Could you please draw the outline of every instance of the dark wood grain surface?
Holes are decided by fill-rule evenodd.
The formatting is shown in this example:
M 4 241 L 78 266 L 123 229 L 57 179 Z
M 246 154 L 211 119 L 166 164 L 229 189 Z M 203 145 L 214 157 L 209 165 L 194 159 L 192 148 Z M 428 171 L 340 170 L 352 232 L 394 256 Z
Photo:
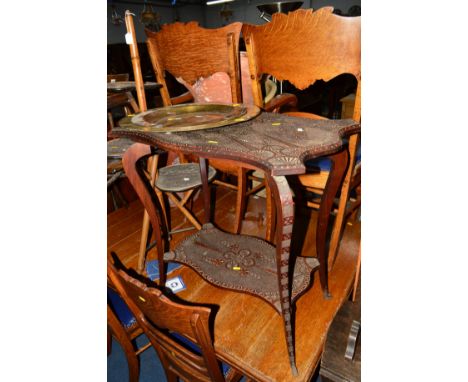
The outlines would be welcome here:
M 191 153 L 208 158 L 216 158 L 231 159 L 262 170 L 274 176 L 283 175 L 301 174 L 305 173 L 304 160 L 329 154 L 339 151 L 343 146 L 343 138 L 349 135 L 360 131 L 360 124 L 352 120 L 312 120 L 269 113 L 263 113 L 255 119 L 241 123 L 209 130 L 178 133 L 154 133 L 149 130 L 129 128 L 115 128 L 112 136 L 127 137 L 139 142 L 156 146 L 166 150 L 187 153 Z M 123 119 L 121 125 L 129 120 Z

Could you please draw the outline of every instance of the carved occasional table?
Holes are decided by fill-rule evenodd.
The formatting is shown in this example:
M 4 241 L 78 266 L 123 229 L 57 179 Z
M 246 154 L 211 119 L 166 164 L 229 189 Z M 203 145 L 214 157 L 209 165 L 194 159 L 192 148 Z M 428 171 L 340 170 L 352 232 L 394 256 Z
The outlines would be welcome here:
M 113 130 L 113 136 L 124 137 L 169 151 L 187 154 L 194 154 L 200 157 L 200 172 L 204 180 L 205 224 L 201 230 L 185 239 L 173 250 L 164 254 L 164 260 L 180 262 L 189 266 L 211 283 L 220 287 L 248 293 L 257 296 L 270 304 L 282 317 L 292 373 L 297 374 L 293 336 L 291 305 L 309 287 L 312 270 L 319 266 L 320 281 L 325 297 L 329 296 L 328 290 L 327 255 L 325 245 L 328 220 L 334 198 L 340 186 L 348 161 L 348 155 L 343 139 L 360 131 L 360 125 L 352 120 L 313 120 L 263 112 L 256 118 L 226 126 L 203 130 L 179 132 L 153 132 L 150 126 L 135 128 L 129 116 L 120 122 L 120 127 Z M 209 187 L 206 178 L 207 160 L 212 158 L 232 160 L 247 168 L 263 171 L 271 190 L 276 210 L 277 223 L 275 236 L 277 245 L 249 236 L 229 234 L 221 231 L 209 223 L 210 211 Z M 290 254 L 292 230 L 294 219 L 294 205 L 291 191 L 285 176 L 306 173 L 305 160 L 328 155 L 332 162 L 332 168 L 319 212 L 316 236 L 317 259 Z

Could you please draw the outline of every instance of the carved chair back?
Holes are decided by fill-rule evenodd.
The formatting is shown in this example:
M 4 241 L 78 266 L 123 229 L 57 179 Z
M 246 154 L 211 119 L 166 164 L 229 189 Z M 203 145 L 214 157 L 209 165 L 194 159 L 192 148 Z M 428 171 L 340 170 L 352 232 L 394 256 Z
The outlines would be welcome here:
M 306 88 L 318 80 L 328 81 L 341 74 L 348 73 L 354 75 L 358 81 L 353 120 L 360 121 L 360 93 L 361 73 L 360 56 L 361 52 L 360 35 L 361 17 L 344 17 L 333 14 L 333 7 L 325 7 L 315 11 L 308 9 L 300 9 L 287 14 L 279 13 L 274 14 L 271 22 L 260 26 L 244 24 L 242 31 L 245 40 L 249 61 L 254 99 L 257 106 L 262 107 L 263 102 L 260 84 L 262 74 L 270 74 L 279 80 L 287 80 L 297 88 L 301 90 Z
M 210 308 L 199 306 L 189 306 L 174 302 L 167 297 L 158 289 L 148 286 L 131 276 L 121 269 L 117 269 L 108 258 L 107 270 L 108 276 L 134 315 L 139 324 L 156 350 L 166 371 L 169 380 L 176 380 L 176 377 L 189 381 L 225 381 L 215 355 L 212 338 L 209 329 Z M 200 349 L 201 355 L 183 344 L 174 337 L 175 332 Z
M 205 78 L 217 72 L 224 72 L 228 74 L 230 80 L 232 100 L 235 103 L 241 102 L 239 59 L 239 40 L 242 24 L 237 22 L 215 29 L 208 29 L 200 27 L 196 21 L 185 23 L 178 22 L 164 25 L 158 33 L 146 29 L 148 50 L 155 73 L 157 81 L 164 86 L 160 89 L 164 105 L 169 107 L 172 103 L 167 88 L 163 72 L 167 71 L 177 78 L 180 77 L 191 86 L 201 77 Z
M 299 9 L 287 14 L 277 13 L 273 15 L 271 22 L 260 26 L 244 25 L 242 30 L 248 54 L 254 99 L 257 106 L 262 106 L 260 79 L 263 74 L 271 74 L 279 80 L 287 80 L 297 88 L 303 90 L 318 80 L 328 81 L 342 74 L 351 74 L 357 79 L 357 86 L 353 114 L 353 120 L 360 122 L 361 116 L 361 65 L 360 61 L 361 49 L 360 35 L 361 31 L 361 17 L 345 17 L 333 14 L 333 7 L 325 7 L 315 11 L 308 9 Z M 353 134 L 348 141 L 349 166 L 342 184 L 340 200 L 330 243 L 329 265 L 330 270 L 336 255 L 350 191 L 350 185 L 356 184 L 353 179 L 359 180 L 355 166 L 359 134 Z M 323 176 L 319 173 L 299 175 L 300 183 L 315 192 L 324 188 L 329 175 Z M 323 119 L 323 117 L 310 113 L 297 112 L 288 112 L 289 115 L 314 119 Z
M 185 96 L 170 98 L 164 75 L 167 71 L 189 88 L 196 102 L 202 103 L 206 102 L 235 103 L 242 102 L 240 67 L 239 58 L 239 39 L 243 23 L 235 22 L 218 29 L 208 29 L 200 27 L 197 22 L 184 23 L 179 22 L 171 24 L 165 24 L 159 32 L 146 30 L 148 50 L 155 72 L 157 81 L 164 86 L 160 89 L 162 99 L 165 106 L 187 101 Z M 247 203 L 247 171 L 238 165 L 219 159 L 212 159 L 210 165 L 220 171 L 237 177 L 237 184 L 235 188 L 237 193 L 234 232 L 240 232 Z M 179 155 L 181 162 L 195 161 L 195 157 Z M 226 183 L 220 179 L 216 179 L 215 183 L 222 186 L 233 188 L 231 184 Z

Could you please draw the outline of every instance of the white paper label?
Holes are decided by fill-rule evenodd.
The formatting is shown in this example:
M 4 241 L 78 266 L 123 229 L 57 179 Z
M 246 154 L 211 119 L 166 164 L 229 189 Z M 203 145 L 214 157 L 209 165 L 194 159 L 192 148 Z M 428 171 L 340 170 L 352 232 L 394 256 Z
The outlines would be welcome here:
M 167 279 L 165 286 L 172 290 L 173 293 L 176 293 L 185 289 L 186 289 L 186 287 L 181 277 L 179 276 L 176 277 L 168 280 Z
M 130 45 L 132 44 L 132 34 L 130 33 L 126 33 L 125 35 L 125 39 L 127 44 Z

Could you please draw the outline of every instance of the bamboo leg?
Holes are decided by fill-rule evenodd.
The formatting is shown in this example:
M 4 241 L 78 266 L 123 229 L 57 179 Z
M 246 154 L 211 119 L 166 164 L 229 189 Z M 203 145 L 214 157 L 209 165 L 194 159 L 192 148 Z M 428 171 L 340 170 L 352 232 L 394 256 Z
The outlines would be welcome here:
M 139 111 L 143 112 L 147 110 L 146 99 L 144 90 L 144 86 L 139 54 L 132 14 L 128 11 L 125 12 L 125 20 L 127 32 L 130 34 L 131 41 L 129 44 L 130 48 L 130 52 L 136 87 L 139 108 Z M 149 217 L 147 212 L 145 210 L 143 219 L 141 240 L 138 258 L 137 270 L 140 274 L 143 272 L 145 260 L 147 240 L 149 225 Z M 153 165 L 151 167 L 151 184 L 153 185 L 155 180 L 157 164 L 157 160 L 152 160 Z
M 140 60 L 136 38 L 135 30 L 133 20 L 132 14 L 128 11 L 126 11 L 125 16 L 126 28 L 131 37 L 130 50 L 132 65 L 134 73 L 135 83 L 138 101 L 140 111 L 142 112 L 147 110 L 146 98 L 145 96 L 143 78 L 141 68 Z

